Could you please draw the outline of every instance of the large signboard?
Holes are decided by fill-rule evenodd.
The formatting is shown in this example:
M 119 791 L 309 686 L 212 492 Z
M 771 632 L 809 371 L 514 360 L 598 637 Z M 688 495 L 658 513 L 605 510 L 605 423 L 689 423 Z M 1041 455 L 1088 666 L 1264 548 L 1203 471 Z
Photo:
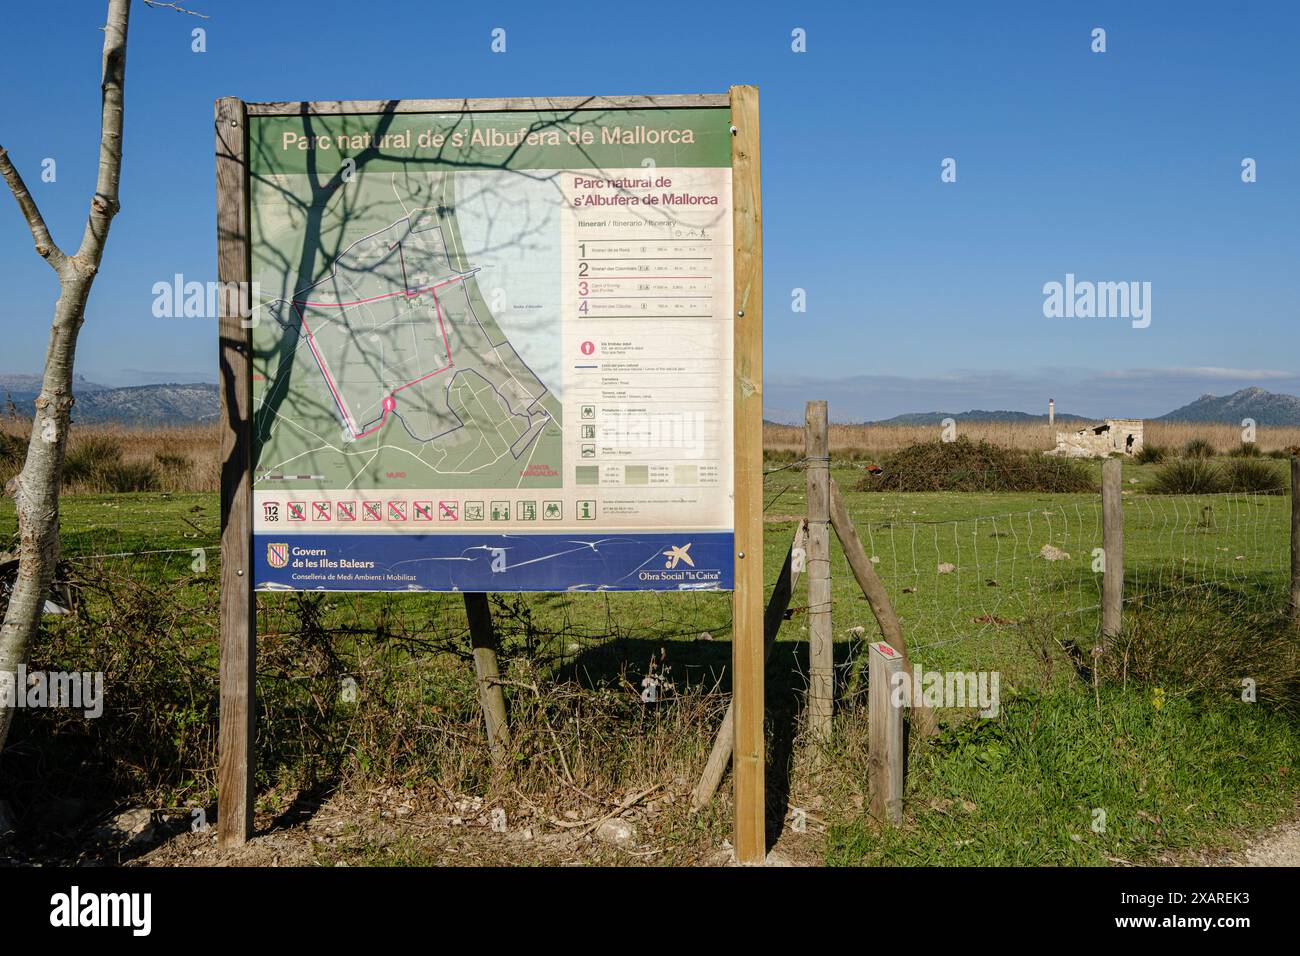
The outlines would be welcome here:
M 579 589 L 730 589 L 733 585 L 733 281 L 731 112 L 727 107 L 545 110 L 509 108 L 421 113 L 351 112 L 249 116 L 249 262 L 258 308 L 252 333 L 254 585 L 260 589 L 529 591 Z

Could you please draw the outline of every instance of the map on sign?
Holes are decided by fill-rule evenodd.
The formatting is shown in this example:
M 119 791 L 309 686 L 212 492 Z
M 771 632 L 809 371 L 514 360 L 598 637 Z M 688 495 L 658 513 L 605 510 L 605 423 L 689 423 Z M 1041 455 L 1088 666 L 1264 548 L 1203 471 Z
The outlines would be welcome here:
M 308 486 L 347 479 L 347 485 L 381 476 L 387 488 L 556 487 L 560 483 L 562 407 L 557 382 L 544 382 L 499 324 L 482 282 L 503 282 L 510 266 L 480 244 L 477 263 L 467 252 L 457 220 L 457 179 L 463 177 L 477 209 L 485 204 L 484 187 L 472 175 L 433 171 L 415 181 L 389 173 L 389 195 L 375 194 L 368 177 L 358 184 L 358 212 L 348 231 L 358 235 L 329 260 L 327 275 L 267 304 L 263 312 L 296 346 L 291 356 L 278 356 L 277 390 L 268 390 L 260 406 L 258 482 Z M 558 339 L 526 335 L 535 363 L 554 374 L 558 363 Z M 500 234 L 526 231 L 527 223 L 511 221 L 511 215 L 529 205 L 494 204 L 493 228 Z M 528 244 L 539 261 L 558 260 L 558 249 L 540 249 L 545 240 L 558 241 L 558 230 L 543 231 Z M 487 235 L 482 210 L 470 213 L 476 235 Z M 539 297 L 530 310 L 533 324 L 544 316 L 546 302 Z M 317 389 L 303 388 L 300 377 L 317 380 Z M 526 295 L 527 279 L 511 291 Z M 528 470 L 534 460 L 545 467 Z
M 254 116 L 249 126 L 250 258 L 257 306 L 252 319 L 254 556 L 258 588 L 352 590 L 718 589 L 732 580 L 732 277 L 729 109 L 676 109 Z

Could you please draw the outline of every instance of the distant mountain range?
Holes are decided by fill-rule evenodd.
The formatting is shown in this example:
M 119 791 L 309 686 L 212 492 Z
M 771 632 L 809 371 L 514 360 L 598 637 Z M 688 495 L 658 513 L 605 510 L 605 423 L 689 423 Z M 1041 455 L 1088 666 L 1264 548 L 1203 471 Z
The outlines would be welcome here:
M 1046 423 L 1049 416 L 1006 410 L 989 411 L 984 410 L 972 410 L 963 412 L 954 413 L 944 412 L 908 413 L 868 424 L 905 426 L 918 425 L 938 425 L 947 417 L 959 422 L 966 421 L 1029 423 L 1035 422 Z M 1056 413 L 1055 422 L 1088 421 L 1088 419 L 1066 413 Z
M 1184 406 L 1151 420 L 1175 422 L 1228 423 L 1239 425 L 1244 418 L 1253 418 L 1258 425 L 1285 426 L 1300 426 L 1300 399 L 1292 395 L 1273 393 L 1257 387 L 1250 387 L 1222 397 L 1207 394 Z M 911 413 L 868 424 L 893 425 L 938 425 L 946 418 L 962 421 L 1036 422 L 1046 423 L 1048 415 L 1009 411 L 973 410 L 959 413 L 945 412 Z M 1059 423 L 1096 420 L 1058 411 L 1054 418 Z
M 1207 394 L 1188 404 L 1163 416 L 1158 420 L 1176 422 L 1204 422 L 1240 424 L 1243 418 L 1253 418 L 1257 425 L 1290 426 L 1300 425 L 1300 398 L 1286 394 L 1272 393 L 1257 387 L 1249 387 L 1224 397 L 1218 397 Z
M 157 424 L 174 425 L 216 422 L 219 414 L 219 393 L 217 384 L 160 384 L 125 387 L 106 387 L 78 377 L 75 383 L 74 421 L 88 423 Z M 1207 394 L 1184 406 L 1151 420 L 1175 422 L 1239 423 L 1245 418 L 1253 418 L 1258 425 L 1300 427 L 1300 398 L 1252 387 L 1221 397 Z M 892 425 L 938 425 L 944 420 L 1046 423 L 1047 415 L 1005 410 L 972 410 L 963 412 L 909 413 L 869 424 Z M 0 397 L 8 395 L 21 414 L 29 415 L 41 385 L 40 375 L 0 375 Z M 1054 417 L 1059 424 L 1095 420 L 1059 411 Z
M 157 384 L 127 387 L 109 387 L 94 383 L 78 376 L 74 382 L 74 397 L 73 422 L 85 423 L 155 424 L 166 425 L 206 424 L 217 421 L 219 413 L 219 392 L 217 384 Z M 41 377 L 37 375 L 0 375 L 0 395 L 8 398 L 22 415 L 30 415 L 41 386 Z

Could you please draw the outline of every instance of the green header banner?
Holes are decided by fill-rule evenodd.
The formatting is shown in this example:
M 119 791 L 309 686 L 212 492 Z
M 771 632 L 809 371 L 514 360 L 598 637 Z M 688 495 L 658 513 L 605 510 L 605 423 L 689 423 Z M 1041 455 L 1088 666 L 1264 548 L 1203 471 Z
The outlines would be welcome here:
M 410 171 L 413 165 L 435 170 L 480 169 L 597 169 L 654 166 L 677 167 L 729 167 L 731 163 L 730 110 L 722 108 L 683 109 L 528 111 L 267 116 L 250 118 L 250 168 L 253 175 L 316 174 L 328 178 L 349 160 L 369 171 Z

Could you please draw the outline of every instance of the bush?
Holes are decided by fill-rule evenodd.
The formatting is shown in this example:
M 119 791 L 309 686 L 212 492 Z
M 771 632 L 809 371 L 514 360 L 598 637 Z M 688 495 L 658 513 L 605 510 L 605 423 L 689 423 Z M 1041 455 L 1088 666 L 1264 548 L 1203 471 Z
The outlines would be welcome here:
M 21 470 L 25 460 L 27 441 L 26 437 L 0 430 L 0 484 L 5 482 Z
M 1232 459 L 1227 466 L 1225 474 L 1227 490 L 1236 492 L 1281 493 L 1287 489 L 1287 482 L 1281 470 L 1264 460 L 1244 459 Z
M 976 443 L 964 437 L 952 442 L 937 441 L 914 444 L 891 454 L 882 461 L 882 474 L 865 476 L 858 486 L 859 490 L 874 491 L 1077 492 L 1096 490 L 1092 470 L 1078 461 L 1050 457 L 1039 452 L 1001 447 L 982 440 Z
M 94 433 L 73 440 L 65 456 L 62 473 L 62 482 L 65 486 L 74 484 L 92 482 L 97 472 L 106 468 L 112 468 L 120 464 L 123 454 L 122 444 L 115 438 Z
M 1215 449 L 1211 442 L 1202 438 L 1193 438 L 1186 442 L 1183 449 L 1183 457 L 1189 459 L 1207 459 L 1215 457 L 1216 453 Z
M 1161 467 L 1155 477 L 1152 487 L 1153 492 L 1159 494 L 1205 494 L 1218 493 L 1226 490 L 1227 484 L 1224 474 L 1216 465 L 1203 459 L 1190 458 L 1171 462 Z
M 164 452 L 155 453 L 154 460 L 159 467 L 167 471 L 182 473 L 188 472 L 192 465 L 191 459 L 183 455 Z
M 1243 441 L 1233 455 L 1239 458 L 1256 458 L 1261 457 L 1262 453 L 1257 443 Z
M 1152 592 L 1135 594 L 1125 617 L 1123 631 L 1099 659 L 1103 679 L 1113 683 L 1159 686 L 1176 693 L 1204 693 L 1228 700 L 1239 699 L 1244 675 L 1254 680 L 1260 706 L 1296 713 L 1300 708 L 1300 633 L 1284 611 L 1263 610 L 1229 590 L 1207 586 L 1201 581 L 1189 578 L 1187 589 L 1169 594 L 1169 579 L 1148 583 Z
M 122 493 L 160 491 L 160 477 L 150 462 L 118 462 L 110 463 L 97 468 L 92 475 L 90 481 L 96 491 L 104 493 Z
M 1164 461 L 1167 456 L 1167 452 L 1163 446 L 1152 444 L 1144 444 L 1142 448 L 1135 454 L 1135 461 L 1139 464 L 1158 464 Z

